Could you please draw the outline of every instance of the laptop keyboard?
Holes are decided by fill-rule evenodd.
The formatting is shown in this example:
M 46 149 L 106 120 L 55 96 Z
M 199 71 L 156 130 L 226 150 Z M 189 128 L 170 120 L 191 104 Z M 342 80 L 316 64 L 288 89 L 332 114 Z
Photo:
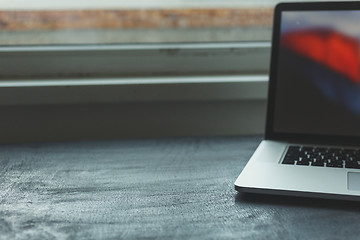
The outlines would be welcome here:
M 315 147 L 291 145 L 288 149 L 284 158 L 281 164 L 295 165 L 310 166 L 321 167 L 344 168 L 360 169 L 360 149 L 338 148 Z

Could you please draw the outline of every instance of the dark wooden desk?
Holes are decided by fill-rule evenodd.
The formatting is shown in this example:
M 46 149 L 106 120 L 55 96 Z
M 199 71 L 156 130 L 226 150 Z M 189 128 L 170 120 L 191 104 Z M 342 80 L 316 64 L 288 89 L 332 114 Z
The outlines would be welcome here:
M 261 137 L 239 137 L 237 138 L 202 138 L 116 141 L 6 145 L 0 147 L 0 202 L 0 239 L 119 239 L 142 238 L 175 239 L 360 239 L 360 203 L 350 202 L 238 194 L 234 189 L 233 183 L 260 141 Z

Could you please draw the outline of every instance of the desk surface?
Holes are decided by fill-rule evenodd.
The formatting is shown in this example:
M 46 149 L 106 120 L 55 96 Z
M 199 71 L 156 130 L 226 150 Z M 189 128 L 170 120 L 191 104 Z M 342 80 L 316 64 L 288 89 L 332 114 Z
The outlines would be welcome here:
M 234 189 L 233 183 L 262 138 L 252 136 L 232 138 L 196 138 L 112 141 L 70 143 L 44 143 L 0 146 L 1 155 L 0 160 L 0 239 L 112 239 L 147 238 L 170 239 L 307 239 L 359 239 L 360 231 L 360 204 L 353 202 L 239 194 Z

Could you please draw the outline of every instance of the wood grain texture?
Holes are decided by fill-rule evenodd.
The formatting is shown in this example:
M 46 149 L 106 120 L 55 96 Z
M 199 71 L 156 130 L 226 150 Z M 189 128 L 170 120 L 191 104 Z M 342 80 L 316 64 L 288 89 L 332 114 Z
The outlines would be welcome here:
M 213 8 L 157 9 L 146 9 L 146 7 L 142 9 L 102 10 L 52 10 L 44 11 L 40 10 L 22 11 L 0 11 L 0 29 L 3 31 L 55 30 L 84 29 L 157 29 L 198 28 L 215 28 L 238 27 L 271 27 L 273 15 L 273 8 Z
M 162 139 L 65 143 L 49 143 L 10 145 L 0 146 L 0 239 L 141 239 L 146 238 L 169 239 L 357 239 L 359 235 L 360 207 L 358 203 L 350 202 L 238 194 L 234 189 L 233 183 L 260 141 L 260 137 Z

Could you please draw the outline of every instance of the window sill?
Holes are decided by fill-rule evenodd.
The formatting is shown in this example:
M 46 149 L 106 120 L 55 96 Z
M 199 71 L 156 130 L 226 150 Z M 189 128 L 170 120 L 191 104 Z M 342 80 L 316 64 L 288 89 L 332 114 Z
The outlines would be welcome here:
M 74 104 L 107 103 L 142 102 L 197 101 L 227 101 L 250 100 L 266 100 L 268 76 L 264 75 L 250 75 L 246 76 L 220 76 L 174 77 L 134 78 L 112 78 L 80 80 L 75 79 L 59 80 L 52 80 L 0 81 L 0 105 L 36 105 L 59 104 Z

